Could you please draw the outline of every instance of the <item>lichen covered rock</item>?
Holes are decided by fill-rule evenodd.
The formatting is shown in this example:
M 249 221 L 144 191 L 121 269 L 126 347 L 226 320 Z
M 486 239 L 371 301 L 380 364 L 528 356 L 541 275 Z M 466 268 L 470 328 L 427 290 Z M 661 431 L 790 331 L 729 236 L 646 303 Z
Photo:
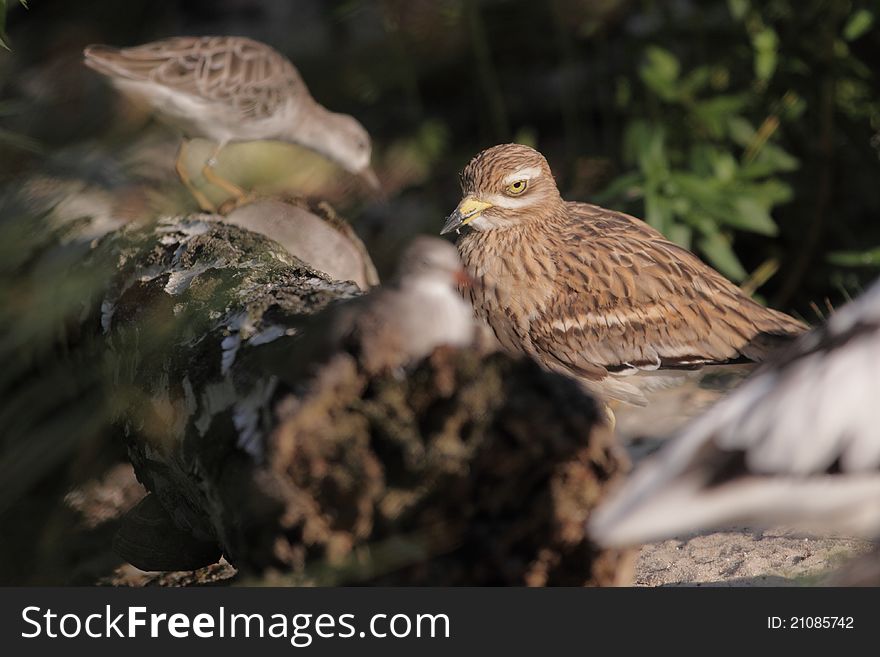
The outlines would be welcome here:
M 119 271 L 102 305 L 102 326 L 108 341 L 107 374 L 116 382 L 116 410 L 138 478 L 153 492 L 179 528 L 199 539 L 217 541 L 228 560 L 254 577 L 282 577 L 286 583 L 487 584 L 610 584 L 626 580 L 627 554 L 596 549 L 584 535 L 585 519 L 624 464 L 594 402 L 571 381 L 544 371 L 531 362 L 481 350 L 441 348 L 413 368 L 378 374 L 365 371 L 353 354 L 344 352 L 316 360 L 307 337 L 323 326 L 316 312 L 361 294 L 354 284 L 335 281 L 312 269 L 260 234 L 197 217 L 166 219 L 153 227 L 127 231 L 108 238 L 101 247 L 117 254 Z

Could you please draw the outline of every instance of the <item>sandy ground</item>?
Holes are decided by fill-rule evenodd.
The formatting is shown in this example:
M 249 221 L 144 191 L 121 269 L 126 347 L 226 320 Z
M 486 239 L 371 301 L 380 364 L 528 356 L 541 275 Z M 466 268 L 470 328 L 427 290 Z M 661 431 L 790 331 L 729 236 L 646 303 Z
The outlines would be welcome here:
M 635 586 L 802 586 L 819 584 L 823 578 L 854 557 L 867 553 L 876 546 L 872 542 L 846 537 L 827 537 L 809 536 L 782 528 L 763 531 L 740 528 L 731 529 L 650 544 L 642 548 L 636 565 Z
M 751 587 L 758 586 L 807 586 L 821 584 L 827 575 L 860 554 L 867 553 L 874 545 L 866 541 L 841 537 L 808 537 L 780 529 L 761 532 L 742 529 L 729 530 L 666 541 L 643 546 L 636 565 L 634 585 L 642 587 L 663 586 Z M 116 586 L 184 586 L 229 584 L 235 577 L 235 569 L 225 561 L 193 572 L 165 573 L 146 573 L 128 565 L 118 566 L 111 575 L 100 579 L 98 584 Z
M 718 586 L 743 587 L 766 586 L 807 586 L 819 584 L 831 572 L 854 557 L 870 551 L 872 543 L 848 538 L 823 538 L 799 536 L 780 530 L 757 532 L 731 529 L 726 531 L 655 543 L 642 547 L 636 567 L 634 586 Z M 235 569 L 226 562 L 222 562 L 193 572 L 165 573 L 146 573 L 128 565 L 119 566 L 111 575 L 100 579 L 98 584 L 116 586 L 169 586 L 222 585 L 230 583 L 235 577 Z

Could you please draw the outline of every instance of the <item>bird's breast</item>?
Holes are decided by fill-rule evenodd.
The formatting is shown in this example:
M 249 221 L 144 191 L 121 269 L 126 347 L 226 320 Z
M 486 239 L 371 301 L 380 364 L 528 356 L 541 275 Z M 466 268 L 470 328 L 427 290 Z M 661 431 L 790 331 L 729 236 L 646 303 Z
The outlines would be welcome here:
M 475 283 L 470 289 L 470 296 L 476 315 L 488 323 L 505 348 L 516 351 L 528 351 L 528 339 L 529 323 L 552 301 L 556 268 L 550 253 L 518 230 L 509 229 L 504 231 L 472 232 L 460 240 L 458 245 L 462 260 Z

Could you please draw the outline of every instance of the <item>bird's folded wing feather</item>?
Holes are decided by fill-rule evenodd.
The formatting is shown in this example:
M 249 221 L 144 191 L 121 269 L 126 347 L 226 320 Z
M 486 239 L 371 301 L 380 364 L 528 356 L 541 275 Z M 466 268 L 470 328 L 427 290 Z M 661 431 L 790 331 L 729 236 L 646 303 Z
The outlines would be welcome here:
M 308 93 L 297 71 L 283 56 L 264 44 L 240 37 L 175 37 L 131 48 L 119 49 L 102 46 L 90 46 L 85 53 L 87 63 L 104 74 L 134 81 L 155 83 L 205 100 L 225 102 L 237 107 L 242 117 L 270 115 L 284 100 L 284 95 L 295 89 L 297 93 Z
M 818 516 L 828 524 L 846 520 L 845 530 L 877 536 L 876 505 L 880 467 L 880 408 L 875 401 L 880 375 L 880 283 L 874 289 L 834 314 L 826 327 L 811 332 L 784 349 L 749 380 L 694 420 L 652 460 L 645 463 L 593 518 L 591 532 L 605 544 L 649 542 L 703 528 L 743 522 L 812 524 Z
M 743 360 L 762 360 L 773 344 L 803 331 L 805 327 L 793 318 L 757 304 L 691 253 L 668 240 L 645 223 L 628 216 L 587 204 L 569 203 L 570 223 L 557 236 L 557 268 L 561 291 L 530 324 L 530 336 L 536 349 L 582 377 L 600 378 L 609 372 L 695 366 Z

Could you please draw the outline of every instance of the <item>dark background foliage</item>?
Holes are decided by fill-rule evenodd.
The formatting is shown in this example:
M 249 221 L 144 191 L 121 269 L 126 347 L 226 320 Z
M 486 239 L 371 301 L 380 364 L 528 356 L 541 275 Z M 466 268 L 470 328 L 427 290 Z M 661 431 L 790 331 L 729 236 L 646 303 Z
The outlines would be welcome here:
M 80 64 L 79 50 L 91 41 L 130 45 L 174 34 L 242 34 L 264 40 L 291 57 L 322 104 L 358 116 L 375 137 L 378 158 L 394 159 L 396 142 L 408 137 L 423 165 L 422 174 L 395 191 L 395 212 L 363 208 L 361 228 L 370 240 L 370 225 L 393 218 L 395 232 L 433 231 L 457 199 L 456 174 L 471 155 L 487 145 L 512 140 L 533 144 L 546 153 L 568 199 L 595 200 L 636 214 L 697 251 L 718 268 L 778 304 L 813 318 L 808 304 L 830 298 L 834 304 L 859 290 L 880 261 L 876 183 L 880 176 L 880 95 L 876 75 L 880 51 L 880 2 L 869 0 L 727 0 L 654 2 L 647 0 L 554 0 L 545 4 L 515 0 L 347 0 L 338 2 L 257 0 L 129 0 L 40 0 L 26 9 L 10 2 L 8 24 L 13 53 L 0 56 L 0 172 L 6 180 L 81 143 L 118 143 L 129 136 L 114 120 L 113 92 Z
M 262 40 L 292 58 L 320 103 L 358 117 L 374 137 L 374 162 L 389 192 L 385 202 L 328 195 L 359 231 L 384 275 L 402 244 L 417 232 L 436 233 L 459 198 L 457 174 L 476 151 L 512 139 L 538 147 L 548 158 L 566 199 L 598 202 L 642 217 L 767 302 L 810 320 L 861 291 L 880 269 L 880 0 L 373 0 L 30 0 L 0 0 L 0 38 L 11 50 L 0 50 L 0 413 L 0 524 L 18 531 L 0 531 L 7 581 L 24 581 L 34 561 L 53 554 L 66 525 L 45 521 L 58 515 L 65 489 L 123 456 L 105 440 L 111 409 L 94 339 L 77 333 L 83 310 L 110 275 L 109 265 L 89 254 L 88 242 L 69 240 L 47 214 L 36 214 L 21 191 L 68 190 L 72 201 L 86 188 L 108 190 L 122 215 L 135 216 L 124 191 L 144 170 L 131 162 L 163 142 L 172 154 L 178 136 L 125 105 L 104 80 L 81 64 L 81 48 L 94 41 L 124 46 L 182 34 L 238 34 Z M 164 195 L 176 211 L 194 208 L 173 177 L 168 161 L 160 169 L 170 179 Z M 284 159 L 253 167 L 253 180 L 291 168 Z M 80 206 L 68 202 L 65 214 L 75 216 Z

